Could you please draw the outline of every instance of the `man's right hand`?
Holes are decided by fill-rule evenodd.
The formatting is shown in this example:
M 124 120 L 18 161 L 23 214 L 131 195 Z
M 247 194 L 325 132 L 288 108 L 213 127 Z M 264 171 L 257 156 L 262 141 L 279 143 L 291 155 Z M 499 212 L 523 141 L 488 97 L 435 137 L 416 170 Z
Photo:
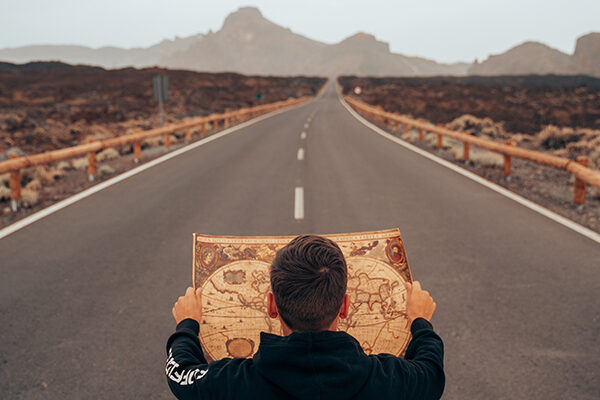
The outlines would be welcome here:
M 407 292 L 407 308 L 406 313 L 411 322 L 418 318 L 423 318 L 430 321 L 436 308 L 436 304 L 428 291 L 422 290 L 421 285 L 419 281 L 414 281 L 412 285 L 406 281 L 405 285 Z

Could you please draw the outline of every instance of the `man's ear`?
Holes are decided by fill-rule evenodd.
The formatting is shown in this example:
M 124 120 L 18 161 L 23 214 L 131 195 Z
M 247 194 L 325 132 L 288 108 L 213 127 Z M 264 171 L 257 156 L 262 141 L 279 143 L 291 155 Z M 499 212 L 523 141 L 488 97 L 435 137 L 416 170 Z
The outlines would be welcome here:
M 339 317 L 343 319 L 347 318 L 349 311 L 350 302 L 348 294 L 345 294 L 343 300 L 339 313 Z
M 274 298 L 274 296 L 272 292 L 268 292 L 267 305 L 267 309 L 269 317 L 274 319 L 278 317 L 278 313 L 276 304 Z

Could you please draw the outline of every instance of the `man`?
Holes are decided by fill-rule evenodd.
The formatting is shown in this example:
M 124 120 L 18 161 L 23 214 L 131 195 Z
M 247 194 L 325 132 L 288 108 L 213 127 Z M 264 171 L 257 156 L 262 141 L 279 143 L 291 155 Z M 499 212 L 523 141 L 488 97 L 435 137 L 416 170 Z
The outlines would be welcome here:
M 267 298 L 269 316 L 280 320 L 284 336 L 261 333 L 259 349 L 252 359 L 226 358 L 208 364 L 203 354 L 198 337 L 201 308 L 199 293 L 188 287 L 186 294 L 178 299 L 173 309 L 173 315 L 177 324 L 176 332 L 167 341 L 168 358 L 166 368 L 167 379 L 172 392 L 180 399 L 210 399 L 215 398 L 240 399 L 440 399 L 446 379 L 443 370 L 443 344 L 429 322 L 436 306 L 428 292 L 422 290 L 419 283 L 407 284 L 407 315 L 411 322 L 412 338 L 403 359 L 389 354 L 366 355 L 357 341 L 345 332 L 337 331 L 338 318 L 346 318 L 349 308 L 349 298 L 346 293 L 347 279 L 347 266 L 342 252 L 334 242 L 326 238 L 313 235 L 301 235 L 277 252 L 271 266 L 271 290 Z

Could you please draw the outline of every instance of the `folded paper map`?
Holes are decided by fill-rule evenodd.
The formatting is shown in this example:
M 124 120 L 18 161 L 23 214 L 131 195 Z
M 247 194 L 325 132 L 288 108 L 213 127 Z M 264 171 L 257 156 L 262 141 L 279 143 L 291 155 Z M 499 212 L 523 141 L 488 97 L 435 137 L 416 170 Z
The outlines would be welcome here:
M 217 236 L 194 234 L 193 276 L 194 288 L 202 287 L 202 318 L 199 336 L 206 357 L 211 361 L 227 357 L 250 357 L 257 351 L 261 332 L 282 334 L 279 321 L 267 315 L 267 295 L 270 290 L 269 266 L 278 250 L 289 242 L 294 236 L 251 237 Z M 403 355 L 410 339 L 410 323 L 406 316 L 406 292 L 403 282 L 412 282 L 411 275 L 399 229 L 381 231 L 324 235 L 337 243 L 345 256 L 348 268 L 348 292 L 351 304 L 348 317 L 338 321 L 338 329 L 345 331 L 357 339 L 366 353 L 388 353 L 396 355 Z

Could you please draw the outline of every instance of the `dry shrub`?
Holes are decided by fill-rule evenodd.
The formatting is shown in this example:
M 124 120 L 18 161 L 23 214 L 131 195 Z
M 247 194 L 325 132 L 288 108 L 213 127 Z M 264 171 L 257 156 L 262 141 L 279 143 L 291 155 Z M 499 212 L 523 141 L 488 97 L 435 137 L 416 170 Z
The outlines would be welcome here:
M 502 122 L 495 122 L 490 118 L 479 118 L 469 114 L 465 114 L 455 119 L 451 122 L 445 125 L 446 128 L 458 131 L 468 132 L 476 136 L 487 136 L 493 138 L 506 138 L 508 137 Z
M 474 164 L 478 164 L 485 167 L 502 167 L 503 165 L 504 159 L 502 155 L 496 153 L 485 151 L 479 152 L 470 152 L 470 159 Z
M 184 137 L 185 135 L 185 130 L 179 130 L 174 132 L 173 131 L 172 137 L 174 136 L 175 138 L 180 139 Z
M 93 140 L 99 141 L 102 140 L 110 138 L 114 136 L 112 132 L 108 129 L 105 127 L 101 125 L 93 125 L 88 128 L 88 133 L 86 137 L 86 141 Z
M 437 134 L 427 134 L 424 138 L 425 142 L 431 146 L 437 148 L 437 144 L 438 138 Z M 450 148 L 457 142 L 455 139 L 447 137 L 443 137 L 442 140 L 442 148 L 446 149 Z
M 57 168 L 53 168 L 42 166 L 37 166 L 33 174 L 33 179 L 36 179 L 40 181 L 40 183 L 51 183 L 58 179 L 64 175 L 63 171 Z
M 120 149 L 119 153 L 122 154 L 131 154 L 133 151 L 133 145 L 129 143 L 120 147 Z
M 101 176 L 105 176 L 109 175 L 114 174 L 115 170 L 109 166 L 107 165 L 101 165 L 98 170 L 98 174 Z
M 25 186 L 26 189 L 30 189 L 35 191 L 39 191 L 42 187 L 42 184 L 40 180 L 40 179 L 36 179 L 38 178 L 32 180 L 28 183 Z
M 462 160 L 464 152 L 463 145 L 461 144 L 455 144 L 451 146 L 450 151 L 450 152 L 455 159 Z
M 412 142 L 416 142 L 418 139 L 418 135 L 414 130 L 410 130 L 406 133 L 402 133 L 400 137 L 404 140 L 405 140 L 412 143 Z
M 558 149 L 565 148 L 569 143 L 578 141 L 584 134 L 580 132 L 576 132 L 573 128 L 567 127 L 559 127 L 552 125 L 548 125 L 537 134 L 537 144 L 546 149 Z
M 5 185 L 9 186 L 8 185 L 10 181 L 10 173 L 3 173 L 5 174 L 0 174 L 0 186 Z
M 526 143 L 532 142 L 532 140 L 533 140 L 531 135 L 521 134 L 522 133 L 512 134 L 511 138 L 516 144 L 528 142 Z
M 57 169 L 61 171 L 68 170 L 72 169 L 73 168 L 70 162 L 66 161 L 60 161 L 57 165 Z
M 82 170 L 87 168 L 87 157 L 80 157 L 82 158 L 77 158 L 72 160 L 72 165 L 74 169 L 78 170 Z
M 21 205 L 25 208 L 30 208 L 37 204 L 39 200 L 39 195 L 37 191 L 25 188 L 24 188 L 21 193 L 22 197 L 21 201 Z
M 1 185 L 0 186 L 0 201 L 5 201 L 10 200 L 11 194 L 11 192 L 9 188 L 5 186 Z
M 145 139 L 142 143 L 142 148 L 149 147 L 158 147 L 162 145 L 163 141 L 163 136 L 155 136 L 157 137 L 153 137 Z
M 103 150 L 97 154 L 97 161 L 100 162 L 107 160 L 111 160 L 119 158 L 120 154 L 119 153 L 116 149 L 112 148 L 108 148 Z

